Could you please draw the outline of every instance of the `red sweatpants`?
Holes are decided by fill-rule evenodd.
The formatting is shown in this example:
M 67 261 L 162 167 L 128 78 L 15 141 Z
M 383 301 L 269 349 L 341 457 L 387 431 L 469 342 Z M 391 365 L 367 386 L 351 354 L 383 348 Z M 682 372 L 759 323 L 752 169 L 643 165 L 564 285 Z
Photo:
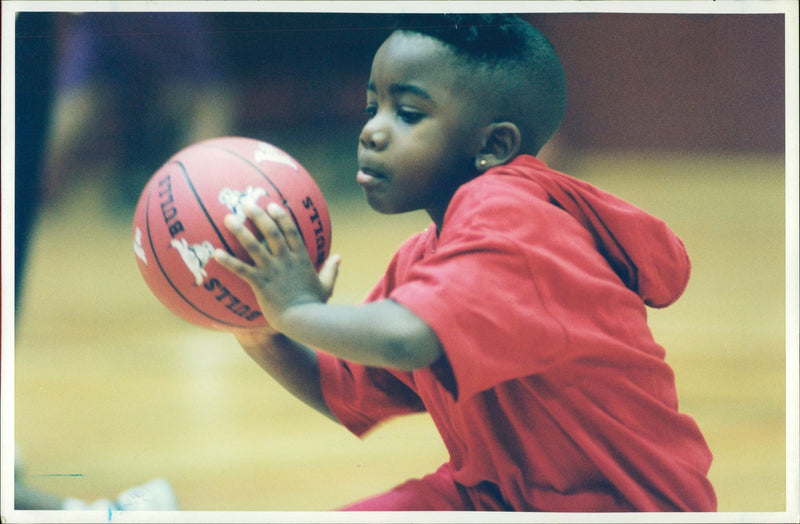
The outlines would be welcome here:
M 386 492 L 341 508 L 340 511 L 507 511 L 512 509 L 503 503 L 496 486 L 485 483 L 473 488 L 466 488 L 453 480 L 449 467 L 446 463 L 434 473 L 427 475 L 420 479 L 410 480 Z

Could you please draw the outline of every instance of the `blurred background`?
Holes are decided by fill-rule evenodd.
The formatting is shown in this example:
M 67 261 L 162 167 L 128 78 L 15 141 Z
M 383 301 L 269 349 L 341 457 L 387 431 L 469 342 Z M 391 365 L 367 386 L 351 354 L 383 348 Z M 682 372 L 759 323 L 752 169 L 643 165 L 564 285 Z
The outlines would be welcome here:
M 377 280 L 400 242 L 428 225 L 424 213 L 385 217 L 368 209 L 355 182 L 357 137 L 364 120 L 365 88 L 373 53 L 388 34 L 390 16 L 364 13 L 19 13 L 17 24 L 17 160 L 27 162 L 16 186 L 17 301 L 15 352 L 15 440 L 22 459 L 21 477 L 28 486 L 62 497 L 105 498 L 158 476 L 171 482 L 182 509 L 202 511 L 328 511 L 433 470 L 447 458 L 432 424 L 423 416 L 393 420 L 361 441 L 293 399 L 246 357 L 231 336 L 191 326 L 171 315 L 150 293 L 139 274 L 132 249 L 131 220 L 137 198 L 148 177 L 177 150 L 200 139 L 224 135 L 250 136 L 271 142 L 297 158 L 317 180 L 327 198 L 333 225 L 333 250 L 344 257 L 333 301 L 358 303 Z M 524 15 L 552 41 L 562 59 L 568 83 L 568 108 L 559 133 L 541 155 L 552 167 L 593 183 L 664 219 L 683 238 L 693 262 L 693 277 L 684 297 L 671 308 L 650 311 L 651 326 L 675 371 L 682 410 L 696 418 L 715 456 L 710 474 L 723 512 L 783 512 L 786 508 L 785 141 L 784 14 L 634 14 L 566 13 Z

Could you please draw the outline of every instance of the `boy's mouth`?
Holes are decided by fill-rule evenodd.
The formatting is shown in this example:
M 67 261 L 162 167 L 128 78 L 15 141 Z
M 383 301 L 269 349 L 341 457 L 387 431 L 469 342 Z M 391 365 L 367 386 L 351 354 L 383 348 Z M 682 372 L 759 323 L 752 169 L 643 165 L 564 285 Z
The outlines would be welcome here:
M 383 175 L 367 167 L 362 167 L 357 173 L 356 178 L 357 182 L 362 186 L 371 186 L 377 184 L 380 180 L 385 178 Z

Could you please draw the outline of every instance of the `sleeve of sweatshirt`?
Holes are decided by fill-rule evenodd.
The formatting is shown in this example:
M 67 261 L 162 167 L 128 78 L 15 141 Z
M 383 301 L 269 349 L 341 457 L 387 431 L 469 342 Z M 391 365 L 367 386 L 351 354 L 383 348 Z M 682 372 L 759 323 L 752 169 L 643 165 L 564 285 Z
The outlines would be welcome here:
M 639 296 L 625 286 L 596 247 L 593 237 L 581 224 L 523 179 L 515 181 L 483 176 L 464 187 L 453 197 L 436 247 L 412 268 L 405 280 L 389 296 L 422 318 L 433 330 L 441 342 L 452 376 L 436 371 L 442 381 L 459 401 L 508 380 L 537 374 L 583 354 L 608 354 L 610 358 L 644 352 L 657 356 L 662 349 L 653 343 L 646 321 L 644 304 Z

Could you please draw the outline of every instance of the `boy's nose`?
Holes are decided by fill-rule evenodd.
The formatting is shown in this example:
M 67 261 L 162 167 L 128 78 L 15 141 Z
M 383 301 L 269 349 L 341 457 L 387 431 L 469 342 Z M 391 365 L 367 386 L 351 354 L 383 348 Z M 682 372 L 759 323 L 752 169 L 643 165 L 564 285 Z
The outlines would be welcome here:
M 380 150 L 386 147 L 388 140 L 388 135 L 384 130 L 377 129 L 369 124 L 367 124 L 362 130 L 359 139 L 361 146 L 367 149 Z

